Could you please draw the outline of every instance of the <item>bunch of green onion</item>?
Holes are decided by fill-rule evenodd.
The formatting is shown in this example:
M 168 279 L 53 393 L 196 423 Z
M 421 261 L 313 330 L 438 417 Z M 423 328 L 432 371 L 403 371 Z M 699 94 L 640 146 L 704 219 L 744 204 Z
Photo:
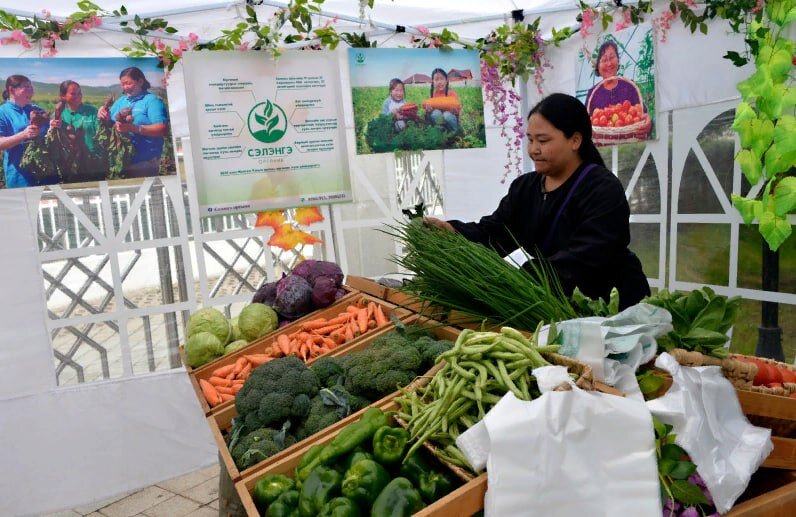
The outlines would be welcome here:
M 531 273 L 505 260 L 494 250 L 470 241 L 458 234 L 427 227 L 419 217 L 410 222 L 388 227 L 387 233 L 402 243 L 406 251 L 404 255 L 393 257 L 393 262 L 414 274 L 414 278 L 402 287 L 402 291 L 426 302 L 462 312 L 472 317 L 474 322 L 489 320 L 499 324 L 531 331 L 542 321 L 554 322 L 577 318 L 576 313 L 562 289 L 556 274 L 548 264 L 531 262 Z

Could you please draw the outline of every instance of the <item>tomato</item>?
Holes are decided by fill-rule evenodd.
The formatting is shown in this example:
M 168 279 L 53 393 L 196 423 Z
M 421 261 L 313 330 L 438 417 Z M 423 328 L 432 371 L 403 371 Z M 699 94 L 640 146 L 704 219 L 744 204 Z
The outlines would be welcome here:
M 631 104 L 629 100 L 625 100 L 622 104 L 622 107 L 626 110 L 630 108 L 631 106 Z
M 641 118 L 639 115 L 635 115 L 634 117 L 633 115 L 632 121 L 633 123 L 637 123 L 641 122 L 642 119 Z
M 597 117 L 598 118 L 602 115 L 603 111 L 601 108 L 596 108 L 593 113 L 593 117 Z
M 779 369 L 784 383 L 796 383 L 796 373 L 786 368 L 782 367 Z
M 601 115 L 599 118 L 599 123 L 601 126 L 605 126 L 607 124 L 608 120 L 606 116 L 607 115 Z
M 758 386 L 764 386 L 771 382 L 774 382 L 769 371 L 769 366 L 767 363 L 760 361 L 756 359 L 751 358 L 747 361 L 754 363 L 757 367 L 757 373 L 754 378 L 753 385 Z
M 615 113 L 611 116 L 611 121 L 615 123 L 619 120 L 619 115 Z

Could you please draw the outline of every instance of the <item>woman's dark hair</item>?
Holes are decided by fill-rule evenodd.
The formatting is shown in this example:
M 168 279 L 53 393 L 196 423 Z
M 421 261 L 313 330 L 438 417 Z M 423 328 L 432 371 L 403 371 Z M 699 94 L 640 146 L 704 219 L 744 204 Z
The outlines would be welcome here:
M 590 118 L 584 104 L 575 97 L 561 93 L 554 93 L 544 98 L 530 110 L 528 117 L 538 113 L 551 124 L 564 133 L 567 138 L 571 138 L 575 132 L 580 133 L 582 141 L 578 151 L 580 158 L 586 163 L 594 163 L 604 167 L 606 166 L 592 139 L 592 127 Z
M 20 86 L 27 82 L 28 83 L 30 82 L 29 78 L 23 75 L 11 75 L 6 79 L 5 88 L 2 94 L 3 100 L 9 100 L 9 90 Z
M 143 72 L 137 67 L 134 66 L 123 69 L 120 74 L 119 79 L 120 79 L 126 76 L 129 77 L 135 81 L 143 80 L 142 88 L 145 92 L 152 86 L 145 77 Z
M 619 55 L 619 52 L 617 43 L 611 39 L 606 39 L 599 48 L 597 58 L 594 65 L 594 70 L 595 76 L 599 76 L 599 67 L 600 61 L 608 48 L 613 48 L 613 49 L 618 59 Z
M 401 79 L 395 78 L 394 78 L 390 80 L 389 85 L 389 92 L 390 92 L 398 85 L 404 85 L 404 83 Z
M 61 82 L 59 86 L 59 93 L 62 98 L 66 95 L 69 87 L 73 85 L 77 85 L 79 87 L 78 83 L 72 80 L 66 80 L 62 82 Z
M 445 95 L 448 96 L 448 88 L 449 86 L 448 75 L 443 69 L 439 68 L 435 68 L 432 72 L 431 77 L 432 81 L 430 89 L 430 97 L 433 97 L 434 92 L 434 88 L 433 79 L 434 75 L 438 73 L 442 74 L 445 77 L 446 83 Z

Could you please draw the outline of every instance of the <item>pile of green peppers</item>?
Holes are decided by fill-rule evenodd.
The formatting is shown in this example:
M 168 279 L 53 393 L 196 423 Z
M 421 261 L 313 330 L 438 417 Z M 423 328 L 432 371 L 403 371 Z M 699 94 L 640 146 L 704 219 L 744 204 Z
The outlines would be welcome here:
M 280 474 L 270 475 L 258 480 L 253 489 L 252 496 L 258 508 L 267 517 L 356 517 L 360 516 L 385 517 L 402 517 L 411 515 L 447 494 L 455 488 L 453 479 L 446 473 L 433 467 L 419 452 L 405 458 L 409 435 L 405 429 L 389 426 L 388 415 L 376 408 L 367 409 L 360 420 L 342 429 L 329 444 L 312 446 L 300 460 L 293 478 Z

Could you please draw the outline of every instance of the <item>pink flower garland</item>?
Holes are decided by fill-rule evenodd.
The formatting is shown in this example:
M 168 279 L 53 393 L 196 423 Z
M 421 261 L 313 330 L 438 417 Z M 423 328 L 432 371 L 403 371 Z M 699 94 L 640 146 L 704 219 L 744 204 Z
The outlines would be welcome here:
M 483 90 L 486 100 L 492 104 L 495 124 L 500 125 L 501 137 L 506 139 L 507 155 L 507 162 L 504 167 L 505 171 L 501 179 L 501 183 L 505 183 L 512 170 L 519 176 L 522 172 L 522 139 L 524 135 L 523 117 L 520 111 L 520 97 L 512 87 L 506 88 L 507 81 L 502 80 L 496 66 L 488 64 L 485 60 L 481 60 L 481 76 Z M 507 123 L 512 124 L 509 132 L 506 128 Z

